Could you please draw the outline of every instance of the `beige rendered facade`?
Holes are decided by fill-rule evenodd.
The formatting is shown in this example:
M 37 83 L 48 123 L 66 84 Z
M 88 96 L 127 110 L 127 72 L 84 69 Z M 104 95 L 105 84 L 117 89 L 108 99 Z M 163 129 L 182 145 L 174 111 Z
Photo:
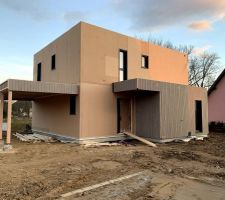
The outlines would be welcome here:
M 33 111 L 32 128 L 36 131 L 61 136 L 79 141 L 92 140 L 104 141 L 109 140 L 116 140 L 122 137 L 122 132 L 127 131 L 154 140 L 160 140 L 184 137 L 199 132 L 208 133 L 207 94 L 206 90 L 188 86 L 188 59 L 186 55 L 176 51 L 162 47 L 85 23 L 81 22 L 68 31 L 34 55 L 34 65 L 33 82 L 37 84 L 55 84 L 53 88 L 69 86 L 76 88 L 72 93 L 66 93 L 50 91 L 43 96 L 37 91 L 37 97 L 31 98 L 33 102 Z M 74 111 L 71 115 L 71 106 Z M 26 96 L 30 96 L 26 90 Z

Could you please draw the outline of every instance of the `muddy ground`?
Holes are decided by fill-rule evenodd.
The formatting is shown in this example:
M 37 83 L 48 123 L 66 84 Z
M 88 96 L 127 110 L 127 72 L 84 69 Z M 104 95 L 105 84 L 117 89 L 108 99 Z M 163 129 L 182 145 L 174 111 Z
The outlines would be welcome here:
M 218 134 L 214 133 L 209 135 L 209 138 L 203 141 L 192 141 L 188 143 L 171 143 L 158 145 L 158 148 L 152 148 L 134 141 L 117 146 L 103 147 L 91 147 L 87 148 L 74 144 L 50 143 L 31 143 L 21 142 L 13 138 L 14 153 L 0 153 L 0 199 L 58 199 L 63 194 L 78 189 L 96 184 L 123 176 L 139 172 L 144 172 L 139 176 L 135 177 L 90 191 L 69 197 L 68 199 L 77 199 L 81 200 L 96 199 L 106 199 L 133 200 L 153 199 L 160 200 L 179 199 L 183 200 L 188 199 L 204 200 L 209 199 L 225 199 L 225 134 Z

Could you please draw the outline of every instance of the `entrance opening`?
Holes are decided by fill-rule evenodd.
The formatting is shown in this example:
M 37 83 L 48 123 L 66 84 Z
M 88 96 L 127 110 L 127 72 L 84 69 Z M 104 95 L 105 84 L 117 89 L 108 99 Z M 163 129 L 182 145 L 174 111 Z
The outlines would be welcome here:
M 125 132 L 130 132 L 131 130 L 131 99 L 125 98 L 118 98 L 117 101 L 117 131 L 118 133 Z
M 196 132 L 200 132 L 204 131 L 202 129 L 202 102 L 198 100 L 196 101 L 195 102 L 195 120 L 196 128 Z

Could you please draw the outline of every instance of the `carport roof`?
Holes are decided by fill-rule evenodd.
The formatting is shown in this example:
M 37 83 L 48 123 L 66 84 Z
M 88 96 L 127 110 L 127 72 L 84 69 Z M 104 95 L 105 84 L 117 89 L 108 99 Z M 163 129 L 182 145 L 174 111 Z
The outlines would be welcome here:
M 4 95 L 4 99 L 8 99 L 8 91 L 12 91 L 13 93 L 13 100 L 33 100 L 39 98 L 50 96 L 66 94 L 71 95 L 77 95 L 79 92 L 79 85 L 73 84 L 58 83 L 50 82 L 43 82 L 20 80 L 10 79 L 0 84 L 0 92 Z

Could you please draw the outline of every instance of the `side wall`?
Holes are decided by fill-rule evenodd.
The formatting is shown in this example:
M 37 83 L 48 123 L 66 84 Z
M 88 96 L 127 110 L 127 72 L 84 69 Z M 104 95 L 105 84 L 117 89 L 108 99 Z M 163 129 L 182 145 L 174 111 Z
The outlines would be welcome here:
M 71 83 L 79 83 L 80 77 L 80 50 L 81 42 L 80 23 L 65 33 L 57 39 L 51 43 L 34 55 L 33 79 L 35 82 L 37 79 L 37 67 L 38 63 L 42 62 L 42 81 L 48 82 Z M 56 56 L 56 69 L 54 70 L 51 69 L 51 57 L 55 54 Z
M 207 90 L 202 88 L 194 87 L 190 87 L 189 85 L 188 90 L 188 104 L 189 112 L 188 110 L 189 116 L 189 122 L 188 131 L 189 131 L 193 134 L 195 134 L 195 127 L 196 129 L 195 122 L 195 101 L 198 100 L 202 101 L 202 114 L 203 132 L 204 134 L 208 134 L 209 130 L 208 129 L 208 101 Z
M 225 122 L 225 108 L 224 104 L 225 100 L 225 77 L 223 77 L 217 85 L 215 90 L 212 91 L 208 97 L 209 118 L 209 122 L 216 121 Z
M 38 63 L 42 62 L 42 77 L 41 81 L 46 82 L 52 82 L 74 84 L 79 84 L 80 78 L 80 56 L 81 38 L 80 23 L 68 31 L 34 55 L 33 81 L 37 81 L 37 67 Z M 78 94 L 76 102 L 77 110 L 77 114 L 74 116 L 69 114 L 69 96 L 58 96 L 50 98 L 44 98 L 33 102 L 33 107 L 32 128 L 42 131 L 64 135 L 64 136 L 79 137 L 80 125 L 80 97 Z M 55 54 L 56 56 L 56 69 L 52 70 L 51 67 L 51 57 Z
M 34 101 L 32 105 L 33 112 L 32 115 L 32 127 L 35 131 L 36 130 L 58 134 L 66 136 L 75 137 L 79 137 L 79 113 L 80 115 L 79 106 L 79 99 L 77 95 L 76 114 L 77 115 L 70 115 L 69 111 L 70 99 L 69 95 L 60 95 L 62 96 L 57 96 L 46 98 L 44 98 Z

